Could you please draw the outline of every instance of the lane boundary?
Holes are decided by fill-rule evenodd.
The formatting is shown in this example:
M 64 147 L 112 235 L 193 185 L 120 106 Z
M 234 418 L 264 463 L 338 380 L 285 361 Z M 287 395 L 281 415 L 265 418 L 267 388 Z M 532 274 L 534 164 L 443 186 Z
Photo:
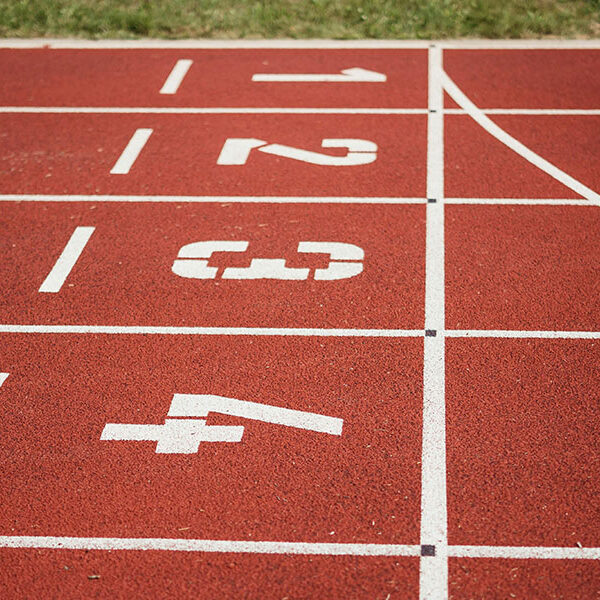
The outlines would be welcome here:
M 419 557 L 426 551 L 421 545 L 399 544 L 293 542 L 157 538 L 83 537 L 61 536 L 0 536 L 0 548 L 7 549 L 97 550 L 167 551 L 222 553 L 351 556 L 375 557 L 382 556 L 396 556 Z M 572 560 L 600 560 L 600 548 L 524 546 L 482 546 L 450 545 L 448 549 L 448 556 L 454 558 L 470 558 Z
M 433 43 L 444 49 L 513 49 L 517 50 L 532 49 L 600 49 L 600 39 L 577 39 L 565 40 L 553 39 L 543 40 L 535 39 L 513 40 L 474 39 L 442 40 L 338 40 L 324 39 L 302 40 L 283 39 L 271 40 L 162 40 L 150 39 L 128 40 L 76 40 L 64 38 L 7 38 L 0 41 L 0 49 L 34 49 L 38 48 L 49 49 L 164 49 L 264 49 L 426 49 Z
M 353 329 L 331 328 L 294 328 L 187 326 L 141 326 L 119 325 L 71 325 L 49 324 L 14 324 L 0 323 L 0 333 L 65 334 L 145 335 L 178 335 L 277 336 L 324 337 L 427 338 L 433 337 L 470 338 L 554 339 L 600 339 L 600 331 L 520 330 L 462 330 L 390 329 Z

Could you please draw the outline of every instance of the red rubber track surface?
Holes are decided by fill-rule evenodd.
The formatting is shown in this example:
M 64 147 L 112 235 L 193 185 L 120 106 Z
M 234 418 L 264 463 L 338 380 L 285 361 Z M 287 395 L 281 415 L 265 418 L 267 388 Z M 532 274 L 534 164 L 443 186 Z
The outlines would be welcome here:
M 40 597 L 58 597 L 68 599 L 99 597 L 144 599 L 150 594 L 156 599 L 189 598 L 206 600 L 237 597 L 276 600 L 284 598 L 351 598 L 362 597 L 377 600 L 385 600 L 388 595 L 413 600 L 418 599 L 418 558 L 402 558 L 236 555 L 188 553 L 141 552 L 113 553 L 105 551 L 19 550 L 1 549 L 0 560 L 4 567 L 0 572 L 0 585 L 10 597 L 19 597 L 25 593 Z
M 37 204 L 4 205 L 0 221 L 4 234 L 0 240 L 3 257 L 0 269 L 7 290 L 0 300 L 0 321 L 92 324 L 379 328 L 423 329 L 425 207 L 421 206 L 386 206 L 195 204 L 120 205 L 77 203 L 66 207 L 51 203 Z M 208 265 L 219 267 L 218 279 L 185 279 L 170 270 L 181 246 L 203 240 L 238 240 L 251 242 L 247 252 L 213 254 Z M 314 281 L 314 269 L 328 266 L 328 255 L 297 253 L 299 241 L 326 241 L 352 243 L 365 250 L 364 271 L 351 278 L 335 281 Z M 287 267 L 311 269 L 308 281 L 220 280 L 224 267 L 247 267 L 252 257 L 285 258 Z M 95 226 L 96 230 L 59 294 L 39 294 L 38 290 L 77 226 Z M 402 236 L 395 233 L 398 223 L 402 223 Z
M 251 50 L 44 50 L 0 50 L 0 80 L 5 82 L 0 93 L 0 104 L 18 106 L 205 106 L 226 107 L 381 107 L 427 108 L 427 50 Z M 341 70 L 356 67 L 386 74 L 388 81 L 372 83 L 286 83 L 252 82 L 252 75 L 261 73 L 320 74 L 339 74 Z M 176 62 L 181 59 L 190 59 L 194 61 L 175 95 L 159 94 L 160 90 Z
M 4 165 L 0 178 L 0 186 L 5 194 L 123 194 L 275 196 L 386 196 L 421 197 L 425 195 L 426 165 L 426 117 L 419 115 L 382 116 L 378 115 L 209 115 L 13 115 L 0 115 L 0 130 L 3 141 L 0 157 Z M 347 151 L 343 148 L 322 150 L 321 141 L 328 138 L 358 138 L 374 142 L 380 148 L 376 162 L 366 165 L 330 167 L 305 163 L 256 151 L 251 153 L 246 165 L 218 165 L 217 160 L 227 138 L 257 138 L 270 143 L 284 144 L 316 152 L 344 156 Z M 109 173 L 137 128 L 152 128 L 154 132 L 127 175 Z
M 600 251 L 600 216 L 594 207 L 448 206 L 446 210 L 446 251 L 447 327 L 461 329 L 600 330 L 600 270 L 597 262 Z
M 553 49 L 513 50 L 460 50 L 444 51 L 444 70 L 479 108 L 503 108 L 598 109 L 598 99 L 600 95 L 600 82 L 597 77 L 600 70 L 600 50 Z M 447 98 L 446 107 L 456 107 L 454 103 Z
M 448 340 L 447 398 L 449 543 L 456 544 L 575 547 L 578 543 L 587 547 L 600 547 L 600 465 L 597 459 L 600 449 L 597 428 L 600 412 L 597 389 L 600 383 L 600 348 L 596 340 L 464 340 Z
M 0 107 L 331 108 L 339 114 L 96 114 L 0 112 L 0 195 L 124 195 L 123 201 L 0 200 L 0 545 L 23 544 L 24 548 L 0 547 L 1 598 L 224 598 L 425 600 L 423 572 L 448 589 L 448 598 L 590 599 L 600 595 L 600 560 L 587 558 L 600 549 L 600 399 L 600 288 L 598 207 L 532 164 L 482 129 L 468 114 L 435 110 L 436 47 L 429 50 L 0 50 Z M 599 50 L 443 50 L 443 66 L 459 88 L 480 109 L 600 109 Z M 244 425 L 243 439 L 236 443 L 201 443 L 197 454 L 156 453 L 156 442 L 101 440 L 106 423 L 163 425 L 174 394 L 209 394 L 344 419 L 342 436 L 210 413 L 207 425 Z M 487 114 L 506 133 L 595 192 L 600 191 L 600 116 L 573 114 Z M 397 544 L 391 551 L 423 557 L 319 556 L 324 547 L 301 555 L 223 552 L 117 549 L 119 538 L 324 544 Z M 347 149 L 322 149 L 322 139 L 364 139 L 377 144 L 377 160 L 362 166 L 326 167 L 252 150 L 245 165 L 217 165 L 219 154 L 229 138 L 250 138 L 343 157 Z M 208 240 L 249 241 L 247 252 L 214 252 L 208 264 L 219 269 L 214 279 L 183 278 L 171 270 L 182 246 Z M 347 279 L 319 282 L 314 273 L 330 264 L 328 255 L 298 253 L 302 241 L 350 243 L 364 250 L 363 272 Z M 252 83 L 255 73 L 335 74 L 354 66 L 387 74 L 386 83 Z M 226 267 L 248 267 L 252 258 L 285 259 L 287 267 L 310 269 L 307 281 L 223 279 Z M 58 292 L 39 291 L 77 227 L 95 228 Z M 142 326 L 338 329 L 324 332 L 246 331 L 228 335 L 139 334 Z M 138 129 L 154 130 L 126 175 L 109 173 Z M 465 558 L 461 554 L 492 554 L 500 548 L 549 557 L 583 548 L 576 559 Z M 130 326 L 119 333 L 39 333 L 43 325 Z M 195 61 L 174 96 L 158 93 L 178 59 Z M 115 551 L 62 549 L 65 537 L 107 539 Z M 406 198 L 411 204 L 324 203 L 327 197 Z M 349 114 L 355 108 L 415 108 L 424 114 Z M 256 196 L 298 196 L 300 202 L 244 202 Z M 142 195 L 214 197 L 162 199 L 169 202 L 139 202 Z M 431 546 L 425 514 L 443 531 Z M 353 329 L 393 329 L 384 338 Z M 482 203 L 443 205 L 443 196 Z M 450 558 L 447 583 L 443 569 L 447 541 Z M 548 338 L 510 339 L 540 331 Z M 567 332 L 585 339 L 551 339 Z M 493 330 L 486 339 L 470 330 Z
M 597 596 L 600 590 L 600 565 L 598 561 L 548 560 L 466 559 L 449 559 L 449 600 L 467 600 L 492 597 L 497 598 L 538 598 L 546 600 L 588 600 Z
M 5 479 L 12 485 L 1 490 L 0 532 L 5 535 L 61 535 L 115 537 L 179 537 L 178 527 L 190 527 L 187 536 L 212 539 L 417 544 L 419 532 L 422 374 L 421 339 L 371 340 L 206 337 L 197 339 L 174 336 L 36 336 L 15 334 L 3 336 L 0 362 L 11 375 L 2 386 L 2 395 L 12 400 L 3 410 L 3 426 L 12 435 L 0 437 L 0 455 Z M 154 454 L 155 442 L 104 441 L 99 438 L 106 423 L 163 423 L 174 393 L 213 394 L 343 418 L 342 437 L 246 420 L 243 441 L 229 444 L 202 443 L 197 454 Z M 207 424 L 240 424 L 240 418 L 209 416 Z

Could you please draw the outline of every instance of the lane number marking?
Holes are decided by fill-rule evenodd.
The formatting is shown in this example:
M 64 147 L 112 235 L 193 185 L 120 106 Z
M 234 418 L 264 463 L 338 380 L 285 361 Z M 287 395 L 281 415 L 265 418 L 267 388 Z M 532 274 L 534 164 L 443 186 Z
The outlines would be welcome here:
M 217 165 L 243 165 L 247 162 L 250 152 L 255 149 L 264 153 L 321 166 L 353 166 L 369 164 L 376 160 L 378 147 L 374 142 L 367 140 L 350 138 L 336 139 L 322 139 L 322 148 L 346 148 L 349 152 L 344 156 L 336 156 L 324 153 L 315 152 L 280 144 L 269 144 L 264 140 L 253 138 L 228 138 L 225 142 L 217 160 Z
M 353 244 L 338 242 L 317 242 L 303 241 L 298 244 L 297 252 L 308 253 L 329 254 L 330 261 L 327 267 L 315 269 L 314 279 L 318 281 L 330 281 L 351 278 L 361 273 L 363 269 L 364 250 Z M 172 266 L 172 272 L 184 278 L 201 279 L 216 279 L 219 267 L 209 266 L 209 260 L 214 252 L 246 252 L 249 246 L 249 241 L 200 241 L 183 246 Z M 221 279 L 238 280 L 256 280 L 261 279 L 302 281 L 308 279 L 310 272 L 309 268 L 290 268 L 286 266 L 286 260 L 277 258 L 252 258 L 249 268 L 227 267 L 223 272 Z
M 233 443 L 242 441 L 245 426 L 206 426 L 206 417 L 211 413 L 215 413 L 338 436 L 342 435 L 343 419 L 324 415 L 214 395 L 174 394 L 164 425 L 106 423 L 100 439 L 104 441 L 157 441 L 155 453 L 176 454 L 192 454 L 198 452 L 200 443 L 205 442 L 222 442 Z
M 307 82 L 331 82 L 335 83 L 358 82 L 384 82 L 388 79 L 385 74 L 357 67 L 343 69 L 340 74 L 273 74 L 261 73 L 252 75 L 252 81 L 257 82 L 294 82 L 298 83 Z

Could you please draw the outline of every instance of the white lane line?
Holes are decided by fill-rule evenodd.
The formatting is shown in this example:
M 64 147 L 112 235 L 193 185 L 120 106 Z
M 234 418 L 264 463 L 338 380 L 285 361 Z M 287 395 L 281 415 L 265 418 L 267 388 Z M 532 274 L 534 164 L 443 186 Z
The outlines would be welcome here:
M 63 107 L 45 106 L 41 107 L 23 106 L 0 106 L 0 113 L 45 114 L 164 114 L 183 115 L 206 114 L 301 114 L 336 115 L 340 114 L 347 115 L 427 115 L 427 108 L 338 108 L 300 107 L 295 108 L 275 107 Z
M 334 329 L 312 328 L 276 328 L 254 327 L 204 327 L 182 326 L 121 326 L 99 325 L 53 325 L 31 324 L 0 324 L 0 333 L 78 334 L 141 335 L 224 335 L 271 336 L 332 337 L 366 337 L 399 338 L 404 337 L 434 339 L 427 336 L 425 330 L 375 329 Z M 484 330 L 437 330 L 436 338 L 440 336 L 459 338 L 467 337 L 480 338 L 504 338 L 527 339 L 531 338 L 554 339 L 600 339 L 600 331 L 552 331 Z
M 444 175 L 443 92 L 441 83 L 442 61 L 442 49 L 435 45 L 429 48 L 429 97 L 427 177 L 426 252 L 425 290 L 425 327 L 427 331 L 424 340 L 422 464 L 421 483 L 421 520 L 420 543 L 424 549 L 420 561 L 420 600 L 440 600 L 448 597 L 447 522 L 446 487 L 445 378 L 445 344 L 443 331 L 445 326 L 444 223 Z
M 600 548 L 556 547 L 540 547 L 490 546 L 451 546 L 449 550 L 449 555 L 453 557 L 480 558 L 534 559 L 571 559 L 600 560 Z
M 76 227 L 72 235 L 52 269 L 40 287 L 38 291 L 48 293 L 55 293 L 59 292 L 80 256 L 95 229 L 94 227 Z
M 464 337 L 479 338 L 517 338 L 527 339 L 532 338 L 555 339 L 600 339 L 600 332 L 588 331 L 556 331 L 540 330 L 538 331 L 532 330 L 446 330 L 446 337 L 453 337 L 460 338 Z
M 497 198 L 447 198 L 443 201 L 447 204 L 464 205 L 468 204 L 479 205 L 527 205 L 560 206 L 565 205 L 594 207 L 596 205 L 588 200 L 580 199 L 533 199 Z
M 206 114 L 307 114 L 386 115 L 423 115 L 428 113 L 426 108 L 407 108 L 397 107 L 393 108 L 361 107 L 352 108 L 334 107 L 100 107 L 78 106 L 69 107 L 55 106 L 0 106 L 0 113 L 35 114 L 164 114 L 183 115 Z M 483 113 L 487 115 L 580 116 L 600 116 L 600 109 L 478 109 Z M 444 113 L 448 115 L 468 115 L 467 111 L 461 108 L 444 109 Z
M 88 550 L 143 550 L 230 553 L 353 556 L 419 556 L 422 550 L 419 545 L 297 542 L 218 540 L 164 538 L 76 537 L 48 536 L 0 536 L 0 548 L 18 548 Z M 448 555 L 452 557 L 478 558 L 600 560 L 600 548 L 485 546 L 448 546 Z
M 176 93 L 189 69 L 193 63 L 193 61 L 189 59 L 179 59 L 176 63 L 164 83 L 159 93 L 164 94 L 172 95 Z
M 142 128 L 136 130 L 117 161 L 109 173 L 114 174 L 128 174 L 131 168 L 154 130 Z
M 418 556 L 421 548 L 417 545 L 340 543 L 316 543 L 261 541 L 241 541 L 194 539 L 146 538 L 61 537 L 45 536 L 0 536 L 0 547 L 21 548 L 37 548 L 91 550 L 152 550 L 175 551 L 278 554 L 340 555 L 357 556 Z
M 391 204 L 422 204 L 426 202 L 426 198 L 365 197 L 343 197 L 277 196 L 192 196 L 150 195 L 48 195 L 26 194 L 0 194 L 0 202 L 127 202 L 131 203 L 138 202 L 195 203 L 263 203 L 286 204 Z
M 600 109 L 529 109 L 525 108 L 515 109 L 484 109 L 480 108 L 481 112 L 487 115 L 529 115 L 552 116 L 596 116 L 600 115 Z M 463 115 L 468 113 L 461 108 L 445 109 L 444 112 L 448 115 Z
M 0 333 L 30 333 L 53 334 L 94 334 L 155 335 L 226 335 L 237 336 L 241 335 L 254 336 L 353 337 L 424 337 L 424 330 L 376 329 L 336 329 L 235 327 L 151 326 L 59 325 L 40 325 L 0 324 Z
M 8 373 L 3 372 L 1 373 L 0 374 L 0 387 L 1 387 L 10 374 Z
M 30 39 L 8 38 L 0 41 L 0 48 L 101 49 L 151 49 L 155 48 L 188 49 L 356 49 L 427 49 L 431 42 L 423 40 L 304 40 L 152 40 L 95 40 L 51 39 Z M 448 49 L 552 49 L 560 50 L 573 49 L 600 49 L 600 39 L 580 40 L 560 40 L 556 39 L 544 40 L 494 40 L 478 39 L 476 40 L 449 40 L 437 43 L 440 47 Z
M 600 194 L 589 188 L 534 152 L 509 134 L 497 125 L 490 119 L 472 102 L 467 97 L 450 78 L 444 71 L 442 75 L 443 87 L 456 103 L 462 108 L 487 132 L 526 160 L 585 198 L 600 205 Z

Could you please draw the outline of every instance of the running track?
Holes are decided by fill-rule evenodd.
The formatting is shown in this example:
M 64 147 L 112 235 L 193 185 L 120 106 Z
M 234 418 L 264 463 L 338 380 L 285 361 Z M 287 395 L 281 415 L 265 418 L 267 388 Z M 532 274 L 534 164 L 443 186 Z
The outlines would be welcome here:
M 235 42 L 129 42 L 5 41 L 0 44 L 0 416 L 0 586 L 2 598 L 364 598 L 368 599 L 595 598 L 600 594 L 600 195 L 600 42 Z

